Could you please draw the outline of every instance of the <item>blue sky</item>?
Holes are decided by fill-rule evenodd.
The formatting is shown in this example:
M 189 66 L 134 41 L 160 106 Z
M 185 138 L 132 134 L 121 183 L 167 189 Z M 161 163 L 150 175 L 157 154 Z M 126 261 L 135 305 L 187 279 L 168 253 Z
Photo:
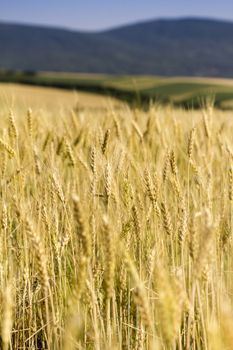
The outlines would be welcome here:
M 233 20 L 233 0 L 223 0 L 219 1 L 215 0 L 113 0 L 23 0 L 0 0 L 0 20 L 18 22 L 49 25 L 79 29 L 91 30 L 102 29 L 140 20 L 165 17 L 181 17 L 186 16 L 211 17 L 223 19 Z

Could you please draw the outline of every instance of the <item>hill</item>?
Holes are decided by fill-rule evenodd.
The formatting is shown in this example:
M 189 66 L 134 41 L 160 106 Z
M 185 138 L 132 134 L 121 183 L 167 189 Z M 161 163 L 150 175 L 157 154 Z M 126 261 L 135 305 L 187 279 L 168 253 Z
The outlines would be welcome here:
M 187 18 L 174 20 L 155 20 L 121 27 L 99 32 L 81 32 L 62 29 L 5 23 L 0 23 L 0 68 L 16 70 L 83 72 L 117 74 L 146 74 L 168 76 L 196 76 L 233 77 L 233 47 L 232 43 L 233 31 L 233 23 L 206 19 Z

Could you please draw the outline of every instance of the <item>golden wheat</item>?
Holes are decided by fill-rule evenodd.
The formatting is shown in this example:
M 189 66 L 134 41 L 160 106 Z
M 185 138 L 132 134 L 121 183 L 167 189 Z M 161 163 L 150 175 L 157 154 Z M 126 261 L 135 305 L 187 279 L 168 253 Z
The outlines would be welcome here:
M 9 113 L 9 106 L 0 106 L 0 164 L 1 168 L 0 245 L 1 346 L 5 350 L 36 349 L 91 349 L 194 350 L 231 349 L 233 342 L 232 294 L 233 284 L 232 272 L 233 204 L 232 140 L 233 124 L 230 112 L 215 110 L 211 104 L 202 111 L 188 111 L 151 104 L 148 111 L 123 106 L 95 109 L 89 109 L 74 105 L 60 111 L 46 110 L 41 99 L 41 109 L 27 111 L 17 106 Z

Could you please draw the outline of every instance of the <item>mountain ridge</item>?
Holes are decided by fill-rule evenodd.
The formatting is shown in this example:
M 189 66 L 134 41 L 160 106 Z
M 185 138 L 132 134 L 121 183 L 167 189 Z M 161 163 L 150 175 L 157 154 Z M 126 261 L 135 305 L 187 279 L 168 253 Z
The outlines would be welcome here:
M 233 24 L 233 20 L 228 19 L 224 19 L 212 17 L 188 16 L 182 16 L 178 17 L 161 17 L 145 19 L 127 22 L 122 24 L 94 30 L 95 29 L 88 29 L 74 28 L 66 26 L 59 25 L 41 24 L 36 23 L 36 24 L 28 22 L 12 21 L 4 20 L 0 18 L 0 24 L 5 24 L 7 25 L 28 27 L 50 29 L 60 30 L 64 31 L 91 34 L 100 34 L 105 32 L 114 31 L 116 30 L 139 25 L 146 24 L 153 22 L 183 22 L 188 21 L 205 22 L 209 22 L 225 24 Z
M 233 22 L 207 18 L 184 17 L 177 19 L 160 19 L 138 22 L 99 31 L 77 31 L 72 29 L 24 24 L 11 23 L 0 21 L 0 69 L 10 70 L 59 71 L 90 73 L 125 74 L 146 74 L 168 76 L 198 76 L 233 77 Z

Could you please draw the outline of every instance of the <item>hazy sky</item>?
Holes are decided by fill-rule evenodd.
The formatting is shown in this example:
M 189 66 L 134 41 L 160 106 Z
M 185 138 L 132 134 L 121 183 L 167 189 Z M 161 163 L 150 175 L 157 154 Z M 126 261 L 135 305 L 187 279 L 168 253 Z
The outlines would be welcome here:
M 135 21 L 163 17 L 199 16 L 233 20 L 233 0 L 138 0 L 36 0 L 0 0 L 0 20 L 29 23 L 42 24 L 80 29 L 101 29 Z

